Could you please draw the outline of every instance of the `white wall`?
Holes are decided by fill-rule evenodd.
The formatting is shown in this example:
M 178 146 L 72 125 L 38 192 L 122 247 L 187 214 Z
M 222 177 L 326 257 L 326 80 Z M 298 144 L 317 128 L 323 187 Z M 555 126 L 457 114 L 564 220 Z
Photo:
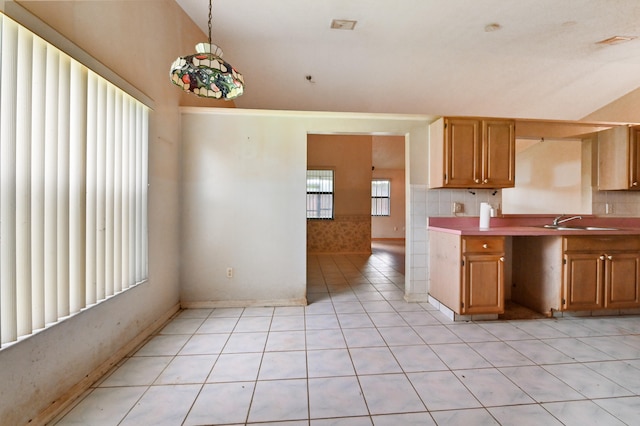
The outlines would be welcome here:
M 516 159 L 516 188 L 502 189 L 502 211 L 506 214 L 591 214 L 591 163 L 590 158 L 586 159 L 587 164 L 583 164 L 583 142 L 579 140 L 557 140 L 545 139 L 529 146 L 523 150 L 517 150 Z M 516 141 L 517 147 L 522 141 Z M 582 191 L 586 187 L 589 191 Z
M 426 185 L 427 158 L 426 153 L 428 116 L 413 116 L 211 109 L 184 108 L 182 117 L 183 137 L 182 238 L 181 299 L 183 306 L 208 306 L 262 304 L 305 304 L 306 288 L 306 158 L 307 133 L 359 134 L 374 133 L 407 135 L 406 162 L 410 171 L 410 181 L 418 185 Z M 413 270 L 413 252 L 426 253 L 426 198 L 421 198 L 406 223 L 415 223 L 417 231 L 407 233 L 407 299 L 426 300 L 426 270 L 420 265 Z M 234 267 L 234 278 L 226 278 L 226 267 Z

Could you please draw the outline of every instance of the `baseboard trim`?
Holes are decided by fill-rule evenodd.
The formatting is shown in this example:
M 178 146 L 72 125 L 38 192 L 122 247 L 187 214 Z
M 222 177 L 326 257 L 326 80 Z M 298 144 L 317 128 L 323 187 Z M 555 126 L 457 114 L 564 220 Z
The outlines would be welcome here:
M 53 420 L 71 406 L 76 400 L 80 396 L 105 374 L 156 331 L 161 327 L 178 312 L 180 308 L 180 303 L 174 305 L 160 317 L 112 355 L 83 379 L 69 389 L 62 395 L 56 399 L 44 410 L 37 415 L 30 423 L 30 425 L 45 425 Z
M 307 254 L 310 255 L 371 255 L 372 252 L 370 250 L 368 251 L 355 251 L 341 252 L 323 251 L 319 252 L 313 251 L 308 251 Z
M 254 307 L 274 307 L 297 306 L 307 306 L 308 303 L 306 298 L 302 298 L 298 299 L 280 299 L 258 300 L 233 300 L 211 301 L 204 301 L 182 302 L 180 306 L 184 309 L 220 308 Z

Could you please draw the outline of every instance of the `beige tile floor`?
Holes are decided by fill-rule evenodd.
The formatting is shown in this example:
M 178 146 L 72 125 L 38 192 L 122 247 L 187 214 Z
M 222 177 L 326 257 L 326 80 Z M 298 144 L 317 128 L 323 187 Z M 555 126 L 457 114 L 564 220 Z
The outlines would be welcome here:
M 401 250 L 375 250 L 373 255 L 324 255 L 308 256 L 308 293 L 310 304 L 306 307 L 266 307 L 184 310 L 140 348 L 93 386 L 76 404 L 52 423 L 58 425 L 209 425 L 213 424 L 344 425 L 633 425 L 640 424 L 640 317 L 570 318 L 451 323 L 430 305 L 403 302 L 404 267 Z

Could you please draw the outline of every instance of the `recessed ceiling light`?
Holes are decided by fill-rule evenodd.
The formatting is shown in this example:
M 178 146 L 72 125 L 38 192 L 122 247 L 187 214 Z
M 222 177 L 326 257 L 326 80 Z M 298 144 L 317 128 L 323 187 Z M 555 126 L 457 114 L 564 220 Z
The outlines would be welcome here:
M 631 36 L 614 36 L 597 42 L 596 44 L 610 45 L 614 45 L 630 41 L 636 38 L 637 37 Z
M 496 23 L 492 23 L 487 25 L 486 25 L 484 29 L 485 32 L 492 32 L 500 30 L 502 28 L 500 24 Z
M 333 19 L 331 23 L 331 28 L 334 29 L 348 30 L 352 30 L 354 29 L 357 22 L 356 20 L 334 19 Z

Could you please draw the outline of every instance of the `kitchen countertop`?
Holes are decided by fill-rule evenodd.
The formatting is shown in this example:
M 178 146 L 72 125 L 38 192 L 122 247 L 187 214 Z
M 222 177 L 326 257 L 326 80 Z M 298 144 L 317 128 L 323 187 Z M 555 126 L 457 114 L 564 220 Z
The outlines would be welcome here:
M 557 215 L 535 215 L 531 216 L 513 215 L 513 216 L 491 217 L 489 229 L 479 229 L 479 217 L 428 217 L 427 222 L 427 229 L 430 230 L 468 236 L 550 236 L 577 235 L 640 235 L 640 218 L 616 217 L 602 217 L 582 215 L 583 219 L 578 219 L 563 223 L 562 226 L 568 227 L 575 226 L 591 226 L 611 228 L 617 228 L 610 230 L 592 230 L 576 229 L 564 230 L 544 228 L 544 224 L 551 224 Z M 571 217 L 573 215 L 566 215 L 565 218 Z

